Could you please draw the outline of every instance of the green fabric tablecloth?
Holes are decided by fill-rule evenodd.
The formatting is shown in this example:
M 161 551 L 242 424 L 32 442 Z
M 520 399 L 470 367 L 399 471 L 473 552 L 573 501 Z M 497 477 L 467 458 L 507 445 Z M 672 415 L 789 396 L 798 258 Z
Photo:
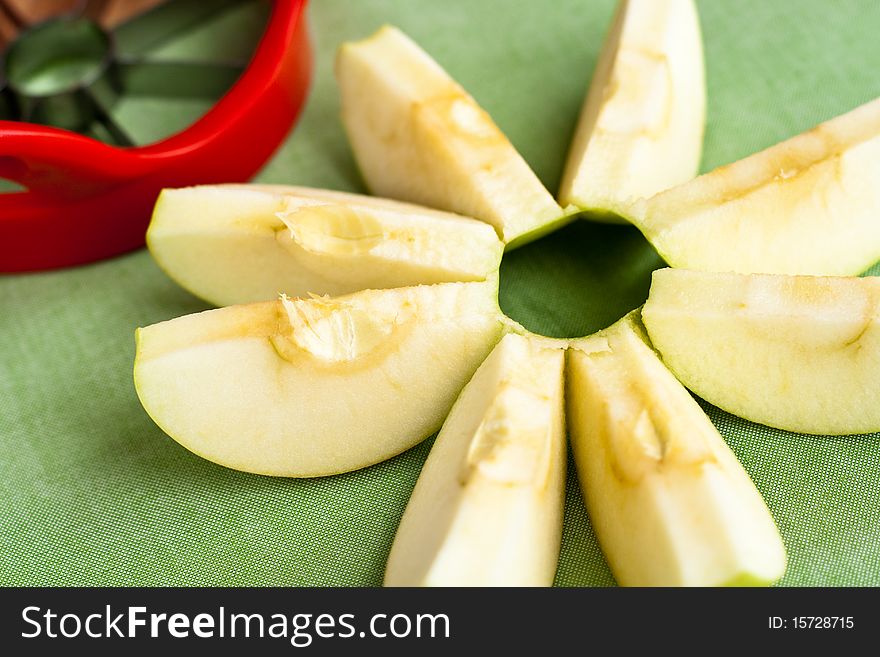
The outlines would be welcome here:
M 312 480 L 288 480 L 249 475 L 218 467 L 187 452 L 153 424 L 138 404 L 131 378 L 135 328 L 207 307 L 167 279 L 144 250 L 103 263 L 64 271 L 0 278 L 0 585 L 378 585 L 394 532 L 431 441 L 380 465 L 344 475 Z M 384 22 L 397 24 L 425 47 L 483 104 L 551 190 L 556 190 L 570 135 L 613 8 L 611 1 L 413 0 L 315 0 L 310 12 L 318 60 L 312 96 L 298 128 L 258 179 L 359 191 L 363 190 L 338 119 L 338 99 L 332 75 L 333 50 L 341 40 L 364 36 Z M 880 95 L 880 2 L 715 0 L 699 2 L 706 51 L 709 99 L 703 170 L 737 159 Z M 751 424 L 706 405 L 707 410 L 765 496 L 790 552 L 786 585 L 880 585 L 880 435 L 829 438 L 798 435 Z M 605 326 L 645 299 L 650 271 L 661 262 L 633 228 L 581 223 L 506 257 L 502 275 L 502 306 L 531 329 L 553 335 L 581 335 Z M 613 580 L 597 546 L 574 479 L 570 475 L 558 585 L 613 585 Z M 169 50 L 232 49 L 238 32 L 254 27 L 243 16 L 204 27 Z M 131 103 L 119 109 L 149 137 L 176 116 L 202 108 Z

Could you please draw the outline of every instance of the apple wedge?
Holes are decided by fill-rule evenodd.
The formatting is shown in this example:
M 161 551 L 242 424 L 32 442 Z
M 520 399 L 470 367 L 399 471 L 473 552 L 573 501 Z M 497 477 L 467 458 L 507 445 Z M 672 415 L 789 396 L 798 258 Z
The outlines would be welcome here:
M 221 306 L 275 299 L 280 292 L 299 297 L 315 294 L 341 295 L 365 289 L 379 289 L 445 282 L 484 280 L 498 270 L 503 247 L 492 228 L 479 221 L 398 202 L 364 196 L 297 187 L 242 185 L 218 185 L 164 190 L 159 197 L 147 235 L 147 242 L 154 259 L 175 281 L 195 295 Z
M 628 210 L 630 219 L 645 235 L 670 266 L 688 269 L 759 273 L 826 275 L 853 275 L 861 273 L 880 258 L 880 128 L 880 98 L 780 144 L 635 204 Z
M 683 586 L 768 585 L 782 576 L 786 562 L 784 546 L 768 509 L 749 477 L 702 409 L 664 366 L 646 342 L 635 311 L 611 327 L 591 337 L 574 341 L 568 353 L 566 393 L 569 429 L 577 468 L 590 520 L 615 578 L 623 586 Z
M 303 477 L 345 472 L 379 462 L 405 450 L 437 430 L 464 385 L 501 336 L 496 279 L 487 282 L 442 284 L 364 292 L 337 298 L 288 299 L 230 307 L 182 317 L 138 330 L 134 375 L 137 391 L 144 408 L 162 429 L 189 450 L 209 460 L 231 468 L 261 474 Z
M 341 95 L 342 117 L 356 159 L 368 187 L 374 194 L 410 201 L 480 219 L 495 227 L 506 244 L 519 244 L 539 236 L 569 219 L 490 117 L 429 55 L 397 29 L 387 25 L 365 40 L 342 44 L 337 56 L 336 73 Z
M 422 471 L 400 525 L 387 562 L 385 586 L 551 586 L 555 575 L 561 538 L 566 460 L 563 396 L 564 350 L 543 345 L 540 340 L 509 333 L 503 338 L 464 389 L 443 426 Z
M 650 295 L 641 315 L 652 341 L 667 365 L 686 386 L 708 401 L 740 417 L 778 428 L 804 433 L 839 435 L 880 431 L 880 386 L 876 380 L 880 365 L 880 278 L 847 278 L 718 273 L 665 269 L 654 272 Z
M 569 153 L 559 193 L 561 205 L 572 204 L 588 212 L 587 218 L 614 222 L 625 221 L 621 210 L 636 199 L 649 197 L 695 177 L 699 169 L 706 110 L 705 76 L 699 19 L 693 0 L 621 0 L 593 76 Z

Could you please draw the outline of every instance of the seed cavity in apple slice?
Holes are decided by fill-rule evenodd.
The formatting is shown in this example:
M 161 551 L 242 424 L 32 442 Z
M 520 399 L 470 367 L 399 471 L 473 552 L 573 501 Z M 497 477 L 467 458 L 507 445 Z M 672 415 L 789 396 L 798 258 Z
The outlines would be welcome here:
M 338 298 L 284 299 L 207 311 L 138 329 L 134 378 L 140 400 L 147 412 L 167 434 L 196 454 L 227 467 L 260 474 L 301 477 L 341 473 L 379 462 L 407 449 L 437 430 L 465 383 L 500 338 L 503 330 L 496 299 L 498 278 L 486 282 L 452 283 L 364 292 Z
M 637 225 L 670 266 L 688 269 L 737 272 L 839 276 L 860 274 L 880 258 L 880 140 L 880 98 L 770 148 L 637 203 L 628 210 L 630 220 Z
M 341 95 L 343 122 L 360 169 L 370 190 L 375 194 L 418 203 L 480 219 L 494 226 L 509 247 L 541 236 L 572 217 L 562 210 L 490 117 L 428 54 L 397 29 L 387 25 L 365 40 L 343 44 L 338 53 L 335 69 Z
M 627 221 L 621 213 L 634 200 L 648 197 L 696 177 L 699 168 L 705 119 L 706 99 L 704 64 L 699 20 L 693 0 L 621 0 L 593 76 L 569 153 L 559 193 L 561 205 L 571 204 L 588 211 L 587 218 L 614 222 Z
M 594 530 L 616 580 L 623 586 L 682 586 L 767 585 L 783 576 L 786 552 L 769 510 L 749 477 L 702 409 L 662 363 L 648 344 L 635 311 L 611 327 L 591 337 L 573 341 L 567 356 L 567 398 L 569 431 L 581 486 Z
M 880 279 L 718 273 L 665 269 L 654 272 L 650 295 L 641 315 L 652 342 L 667 365 L 686 386 L 708 401 L 736 415 L 769 426 L 803 433 L 840 435 L 880 431 L 880 388 L 875 377 L 880 369 Z
M 351 194 L 297 187 L 222 185 L 163 190 L 157 203 L 146 240 L 157 263 L 185 289 L 219 306 L 275 299 L 281 292 L 298 298 L 314 294 L 341 295 L 365 289 L 380 289 L 446 282 L 482 281 L 498 270 L 503 246 L 492 228 L 476 220 L 408 204 Z
M 388 561 L 385 577 L 386 586 L 550 586 L 554 580 L 560 543 L 566 463 L 563 394 L 564 350 L 546 346 L 540 339 L 508 334 L 502 339 L 461 393 L 442 429 L 425 464 L 400 525 Z

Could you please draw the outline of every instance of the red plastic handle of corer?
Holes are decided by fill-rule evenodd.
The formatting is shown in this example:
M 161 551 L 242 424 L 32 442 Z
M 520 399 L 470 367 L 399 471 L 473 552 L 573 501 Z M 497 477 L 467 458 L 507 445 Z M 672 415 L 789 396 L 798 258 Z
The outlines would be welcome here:
M 28 191 L 0 194 L 0 272 L 49 269 L 87 263 L 142 247 L 153 204 L 162 188 L 249 180 L 281 144 L 303 107 L 311 77 L 312 61 L 305 17 L 306 0 L 275 0 L 267 28 L 246 71 L 216 105 L 188 129 L 149 146 L 128 148 L 114 147 L 76 133 L 24 122 L 0 121 L 0 176 L 25 185 Z

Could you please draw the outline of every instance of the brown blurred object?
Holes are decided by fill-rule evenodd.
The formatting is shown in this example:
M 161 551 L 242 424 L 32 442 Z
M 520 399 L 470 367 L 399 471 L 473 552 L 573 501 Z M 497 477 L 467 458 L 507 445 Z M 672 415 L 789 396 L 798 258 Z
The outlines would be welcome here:
M 112 28 L 132 17 L 144 12 L 167 0 L 0 0 L 0 48 L 4 48 L 9 42 L 23 27 L 44 21 L 61 13 L 81 13 L 96 20 L 106 28 Z
M 108 28 L 114 27 L 119 24 L 134 16 L 144 12 L 159 4 L 161 4 L 166 0 L 104 0 L 104 8 L 99 19 L 102 25 Z

